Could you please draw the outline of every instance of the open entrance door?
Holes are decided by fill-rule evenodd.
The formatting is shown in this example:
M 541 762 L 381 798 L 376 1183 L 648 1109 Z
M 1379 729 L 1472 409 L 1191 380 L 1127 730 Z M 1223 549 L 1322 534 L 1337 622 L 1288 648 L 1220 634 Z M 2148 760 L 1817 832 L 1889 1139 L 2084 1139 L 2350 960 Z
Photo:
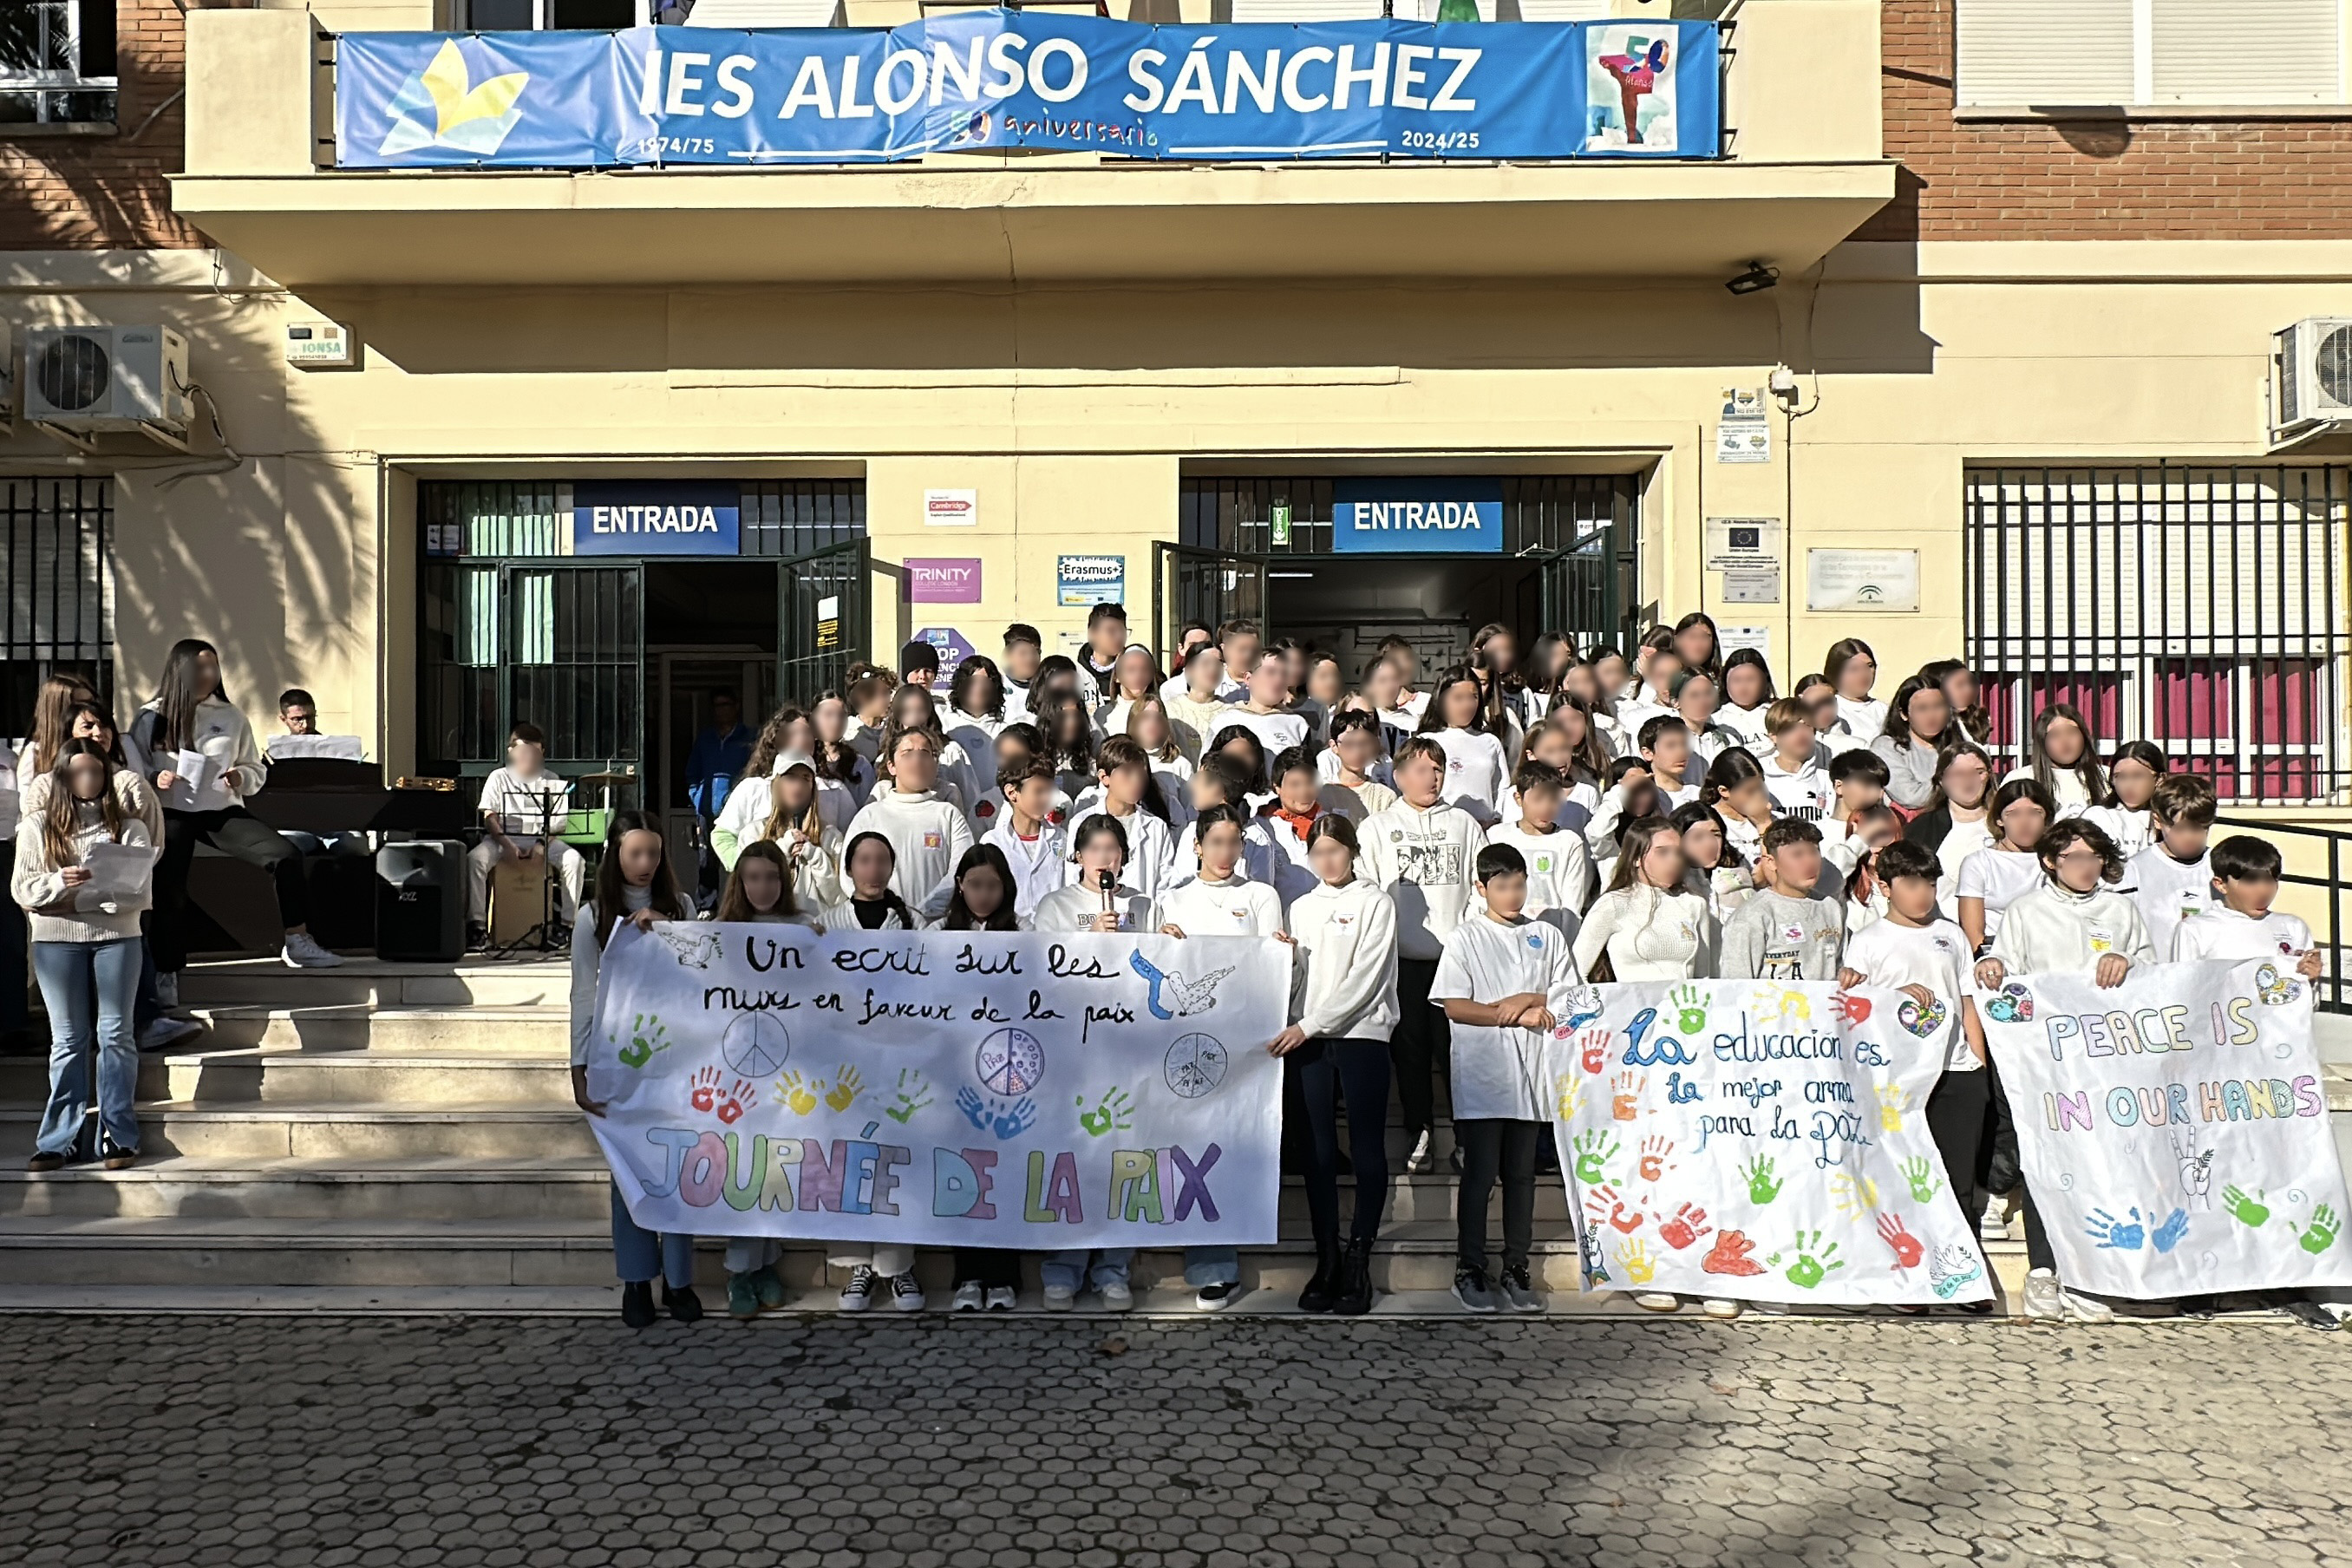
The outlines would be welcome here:
M 1163 542 L 1156 547 L 1154 580 L 1158 646 L 1163 656 L 1171 655 L 1179 644 L 1181 626 L 1196 621 L 1213 629 L 1228 620 L 1247 619 L 1265 628 L 1266 610 L 1265 561 Z
M 498 566 L 498 601 L 504 624 L 499 676 L 501 731 L 518 721 L 534 722 L 548 734 L 547 765 L 564 777 L 635 770 L 641 757 L 645 684 L 643 564 L 635 562 L 586 564 L 564 560 L 504 563 Z M 596 792 L 582 792 L 583 805 Z
M 776 689 L 780 700 L 809 707 L 822 692 L 845 689 L 850 663 L 869 656 L 871 579 L 869 543 L 862 538 L 778 563 L 778 597 Z
M 1631 527 L 1613 521 L 1581 521 L 1567 542 L 1567 549 L 1543 553 L 1538 572 L 1539 626 L 1534 629 L 1561 632 L 1583 653 L 1605 645 L 1630 652 L 1639 634 L 1637 564 Z

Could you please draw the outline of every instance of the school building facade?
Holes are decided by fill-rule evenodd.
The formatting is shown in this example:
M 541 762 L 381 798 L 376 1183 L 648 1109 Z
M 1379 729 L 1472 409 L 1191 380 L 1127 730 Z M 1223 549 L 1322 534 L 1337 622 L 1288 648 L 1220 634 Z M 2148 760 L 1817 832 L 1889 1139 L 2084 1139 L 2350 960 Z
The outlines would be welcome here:
M 2351 413 L 2352 269 L 2352 9 L 2333 0 L 2246 0 L 2263 48 L 2221 47 L 2210 7 L 2159 0 L 1505 1 L 1500 16 L 1717 19 L 1723 42 L 1721 153 L 1658 163 L 1147 162 L 1088 153 L 943 153 L 883 167 L 337 170 L 335 39 L 365 30 L 631 25 L 645 6 L 397 0 L 187 10 L 163 0 L 60 0 L 65 68 L 0 70 L 0 313 L 24 349 L 48 325 L 162 326 L 184 337 L 195 406 L 185 453 L 133 435 L 73 446 L 25 416 L 40 365 L 25 353 L 0 462 L 0 657 L 12 719 L 42 669 L 75 662 L 102 670 L 127 712 L 178 637 L 207 637 L 257 724 L 282 686 L 316 693 L 322 730 L 360 735 L 390 774 L 487 773 L 517 718 L 551 730 L 559 767 L 635 766 L 664 803 L 712 686 L 802 697 L 914 636 L 992 655 L 1009 620 L 1073 644 L 1096 598 L 1123 599 L 1141 638 L 1167 647 L 1178 622 L 1247 616 L 1350 655 L 1397 631 L 1443 660 L 1486 620 L 1610 641 L 1699 608 L 1793 678 L 1841 636 L 1867 637 L 1893 682 L 1928 658 L 1969 658 L 2008 741 L 2045 695 L 2212 770 L 2227 801 L 2336 820 L 2350 814 L 2352 424 L 2284 417 L 2273 384 Z M 1472 549 L 1356 550 L 1332 525 L 1369 499 L 1500 506 L 1501 529 Z M 1135 18 L 1207 23 L 1381 13 L 1371 5 L 1132 0 Z M 882 26 L 916 19 L 915 0 L 855 0 L 789 18 Z M 313 356 L 331 326 L 347 332 L 350 363 Z

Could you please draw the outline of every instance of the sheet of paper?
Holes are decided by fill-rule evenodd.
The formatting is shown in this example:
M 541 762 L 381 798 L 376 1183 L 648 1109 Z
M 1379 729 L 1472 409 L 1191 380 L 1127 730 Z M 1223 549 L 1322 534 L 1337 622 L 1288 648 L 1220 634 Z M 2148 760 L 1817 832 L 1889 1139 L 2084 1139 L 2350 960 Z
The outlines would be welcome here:
M 76 906 L 87 910 L 104 902 L 147 894 L 156 857 L 148 847 L 100 842 L 91 846 L 84 855 L 82 864 L 91 874 L 91 879 L 79 889 Z
M 178 782 L 169 793 L 169 804 L 183 810 L 197 809 L 201 798 L 217 775 L 213 758 L 199 751 L 183 750 L 172 753 L 170 771 L 178 775 Z

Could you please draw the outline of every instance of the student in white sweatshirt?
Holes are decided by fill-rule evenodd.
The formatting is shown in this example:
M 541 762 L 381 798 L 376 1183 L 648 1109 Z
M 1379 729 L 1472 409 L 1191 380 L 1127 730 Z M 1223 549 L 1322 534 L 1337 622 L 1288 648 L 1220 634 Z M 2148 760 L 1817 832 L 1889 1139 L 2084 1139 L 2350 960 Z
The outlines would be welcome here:
M 226 698 L 216 650 L 207 642 L 184 638 L 169 650 L 157 696 L 143 708 L 122 740 L 131 764 L 152 785 L 163 806 L 166 837 L 153 878 L 150 937 L 158 974 L 165 1006 L 177 1004 L 177 974 L 185 965 L 191 936 L 186 881 L 199 843 L 263 868 L 273 879 L 284 934 L 281 958 L 290 968 L 333 967 L 342 960 L 319 944 L 309 932 L 307 879 L 300 854 L 281 836 L 248 813 L 242 803 L 262 788 L 268 773 L 246 717 Z M 199 774 L 183 774 L 183 760 L 193 752 L 204 759 Z
M 1288 921 L 1298 956 L 1291 1023 L 1271 1044 L 1310 1123 L 1311 1149 L 1306 1188 L 1318 1267 L 1298 1300 L 1302 1310 L 1359 1316 L 1372 1301 L 1368 1263 L 1386 1207 L 1391 1184 L 1384 1141 L 1391 1071 L 1389 1041 L 1397 1019 L 1397 931 L 1394 908 L 1387 892 L 1359 875 L 1356 826 L 1344 816 L 1326 814 L 1308 831 L 1308 856 L 1318 881 L 1289 908 Z M 1343 1247 L 1339 1223 L 1337 1110 L 1345 1100 L 1355 1199 L 1348 1238 Z
M 1063 824 L 1056 820 L 1052 803 L 1058 791 L 1055 768 L 1043 759 L 1024 754 L 1018 762 L 1005 766 L 999 775 L 999 789 L 1007 804 L 981 838 L 981 844 L 996 847 L 1003 855 L 1014 879 L 1013 910 L 1024 920 L 1033 917 L 1044 900 L 1067 884 L 1073 871 L 1068 854 L 1069 835 Z
M 2025 764 L 2006 774 L 2003 782 L 2032 777 L 2053 795 L 2061 816 L 2072 816 L 2107 801 L 2109 791 L 2096 757 L 2096 740 L 2086 718 L 2071 704 L 2053 703 L 2044 707 L 2033 720 Z
M 952 893 L 953 870 L 974 841 L 963 810 L 937 793 L 940 743 L 929 728 L 908 728 L 892 732 L 887 780 L 852 820 L 845 840 L 871 831 L 888 840 L 896 858 L 891 889 L 925 920 L 942 914 Z
M 1097 787 L 1091 798 L 1081 802 L 1073 817 L 1074 828 L 1096 815 L 1108 815 L 1121 825 L 1128 847 L 1126 878 L 1150 898 L 1157 900 L 1174 879 L 1173 843 L 1168 821 L 1149 809 L 1144 802 L 1154 779 L 1148 756 L 1132 738 L 1118 733 L 1104 742 L 1096 755 Z
M 663 837 L 651 814 L 626 809 L 613 814 L 591 901 L 583 903 L 573 927 L 570 970 L 571 1084 L 576 1105 L 590 1117 L 603 1118 L 606 1103 L 591 1098 L 587 1068 L 595 1038 L 598 983 L 603 952 L 623 924 L 648 931 L 656 921 L 691 919 L 692 908 L 677 886 L 669 868 Z M 661 1277 L 665 1309 L 679 1322 L 700 1319 L 704 1308 L 692 1287 L 693 1236 L 650 1232 L 632 1219 L 615 1184 L 609 1194 L 615 1269 L 624 1285 L 621 1308 L 624 1323 L 637 1329 L 649 1327 L 656 1318 L 651 1281 Z
M 1205 809 L 1197 820 L 1201 875 L 1171 890 L 1160 902 L 1158 913 L 1160 933 L 1174 938 L 1241 937 L 1290 942 L 1279 900 L 1269 885 L 1249 880 L 1241 868 L 1246 819 L 1239 807 L 1225 805 Z M 1238 1280 L 1238 1252 L 1233 1246 L 1198 1246 L 1185 1247 L 1185 1282 L 1196 1290 L 1196 1305 L 1204 1311 L 1221 1310 L 1232 1301 Z
M 2135 966 L 2156 960 L 2145 926 L 2131 900 L 2111 889 L 2123 874 L 2122 861 L 2104 831 L 2077 818 L 2059 821 L 2042 835 L 2035 850 L 2046 882 L 2011 904 L 1989 955 L 1977 963 L 1975 976 L 1980 991 L 1998 993 L 2011 974 L 2086 973 L 2103 989 L 2120 986 Z M 2028 1317 L 2047 1321 L 2109 1321 L 2116 1314 L 2105 1302 L 2063 1289 L 2028 1181 L 2022 1203 L 2030 1266 L 2022 1302 Z
M 2207 846 L 2217 812 L 2217 796 L 2210 781 L 2197 773 L 2167 773 L 2154 787 L 2149 808 L 2154 826 L 2154 842 L 2126 858 L 2121 890 L 2131 898 L 2145 922 L 2153 949 L 2161 955 L 2171 952 L 2176 926 L 2211 907 L 2215 898 Z
M 1598 979 L 1604 957 L 1609 964 L 1608 978 L 1620 982 L 1712 978 L 1717 973 L 1719 929 L 1707 900 L 1684 886 L 1685 867 L 1678 832 L 1663 817 L 1645 817 L 1627 824 L 1622 837 L 1622 846 L 1611 885 L 1591 906 L 1575 939 L 1574 954 L 1579 971 Z
M 1099 814 L 1087 819 L 1070 837 L 1075 873 L 1070 881 L 1041 900 L 1031 918 L 1032 930 L 1051 932 L 1096 931 L 1146 931 L 1155 928 L 1155 904 L 1124 875 L 1129 847 L 1123 826 L 1116 818 Z
M 1888 704 L 1872 695 L 1879 668 L 1870 645 L 1858 638 L 1844 638 L 1832 645 L 1824 656 L 1823 675 L 1835 691 L 1839 715 L 1847 732 L 1866 747 L 1878 739 L 1885 730 Z
M 1397 804 L 1365 819 L 1359 828 L 1362 875 L 1391 894 L 1396 909 L 1399 937 L 1399 1024 L 1391 1042 L 1400 1107 L 1411 1148 L 1405 1169 L 1416 1174 L 1430 1168 L 1433 1102 L 1433 1065 L 1444 1054 L 1449 1033 L 1444 1013 L 1427 1000 L 1446 937 L 1475 904 L 1475 855 L 1486 843 L 1483 828 L 1469 814 L 1443 799 L 1447 755 L 1433 737 L 1417 734 L 1401 746 L 1391 766 L 1401 798 Z
M 1499 823 L 1512 770 L 1503 740 L 1488 730 L 1484 691 L 1475 674 L 1459 667 L 1439 676 L 1418 731 L 1442 747 L 1445 759 L 1444 800 L 1468 813 L 1484 828 Z
M 1733 650 L 1723 666 L 1721 699 L 1715 720 L 1737 732 L 1750 750 L 1759 754 L 1771 750 L 1766 714 L 1777 697 L 1769 663 L 1762 653 L 1751 647 Z
M 1311 726 L 1307 718 L 1290 710 L 1287 662 L 1279 652 L 1262 655 L 1248 674 L 1245 701 L 1221 710 L 1212 722 L 1206 743 L 1213 749 L 1223 732 L 1238 727 L 1255 735 L 1264 754 L 1270 757 L 1307 741 Z
M 1817 824 L 1830 818 L 1834 805 L 1834 789 L 1829 776 L 1827 760 L 1820 754 L 1812 712 L 1798 699 L 1784 699 L 1773 704 L 1766 715 L 1772 746 L 1760 759 L 1766 784 L 1777 816 L 1793 816 Z
M 2170 773 L 2168 759 L 2160 748 L 2147 741 L 2132 741 L 2118 747 L 2110 758 L 2106 774 L 2109 793 L 2105 802 L 2086 807 L 2081 816 L 2103 828 L 2116 845 L 2127 865 L 2155 840 L 2151 802 L 2158 783 Z
M 2216 903 L 2175 926 L 2170 957 L 2174 962 L 2270 960 L 2310 982 L 2320 978 L 2323 963 L 2308 925 L 2297 917 L 2272 910 L 2283 875 L 2283 859 L 2275 846 L 2247 835 L 2234 835 L 2214 846 L 2210 855 Z
M 1647 765 L 1666 813 L 1698 800 L 1701 783 L 1700 774 L 1694 773 L 1694 757 L 1691 731 L 1680 717 L 1670 712 L 1644 721 L 1635 738 L 1639 753 Z
M 2005 783 L 1993 794 L 1986 816 L 1991 841 L 1960 861 L 1956 884 L 1957 920 L 1979 955 L 1989 952 L 2008 910 L 2018 900 L 2040 886 L 2042 877 L 2038 853 L 2039 843 L 2056 816 L 2054 802 L 2043 788 L 2030 778 Z
M 1552 924 L 1571 941 L 1593 893 L 1593 875 L 1589 848 L 1581 834 L 1561 826 L 1559 819 L 1567 787 L 1558 770 L 1539 761 L 1521 763 L 1513 779 L 1513 794 L 1520 808 L 1516 822 L 1490 830 L 1489 844 L 1507 844 L 1517 851 L 1526 866 L 1525 915 Z

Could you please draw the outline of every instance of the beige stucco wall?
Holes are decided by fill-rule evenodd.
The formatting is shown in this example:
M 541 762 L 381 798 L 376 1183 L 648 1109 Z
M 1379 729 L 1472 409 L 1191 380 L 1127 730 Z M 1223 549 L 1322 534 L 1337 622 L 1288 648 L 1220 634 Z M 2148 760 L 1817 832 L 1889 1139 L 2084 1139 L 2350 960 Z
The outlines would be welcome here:
M 258 718 L 278 687 L 310 687 L 330 726 L 372 736 L 397 763 L 412 729 L 414 480 L 440 474 L 864 472 L 876 556 L 979 556 L 986 599 L 950 613 L 979 642 L 1015 616 L 1058 633 L 1080 623 L 1054 604 L 1055 555 L 1124 550 L 1140 626 L 1154 540 L 1173 537 L 1180 470 L 1261 458 L 1310 470 L 1645 468 L 1644 587 L 1668 616 L 1704 606 L 1727 621 L 1771 624 L 1776 669 L 1812 667 L 1833 637 L 1862 630 L 1894 672 L 1960 647 L 1960 477 L 1970 458 L 2260 458 L 2269 331 L 2299 317 L 2342 309 L 2352 247 L 1846 247 L 1814 293 L 1802 279 L 1742 300 L 1710 284 L 1381 285 L 926 291 L 828 289 L 386 292 L 298 300 L 209 256 L 17 257 L 0 276 L 0 310 L 13 322 L 163 320 L 184 331 L 242 464 L 163 488 L 190 460 L 123 443 L 119 459 L 72 459 L 21 425 L 0 446 L 7 471 L 116 471 L 118 632 L 125 691 L 145 690 L 170 640 L 202 634 L 222 644 L 234 689 Z M 1924 603 L 1916 615 L 1812 616 L 1799 603 L 1807 547 L 1898 545 L 1923 551 Z M 1784 605 L 1727 608 L 1699 559 L 1705 517 L 1791 517 Z M 1793 453 L 1776 416 L 1774 461 L 1748 468 L 1713 462 L 1710 424 L 1721 387 L 1756 384 L 1781 359 L 1805 373 Z M 360 371 L 295 371 L 281 357 L 283 324 L 319 313 L 355 324 L 365 349 Z M 976 488 L 982 521 L 972 531 L 923 528 L 924 489 Z M 883 645 L 919 616 L 877 616 Z

